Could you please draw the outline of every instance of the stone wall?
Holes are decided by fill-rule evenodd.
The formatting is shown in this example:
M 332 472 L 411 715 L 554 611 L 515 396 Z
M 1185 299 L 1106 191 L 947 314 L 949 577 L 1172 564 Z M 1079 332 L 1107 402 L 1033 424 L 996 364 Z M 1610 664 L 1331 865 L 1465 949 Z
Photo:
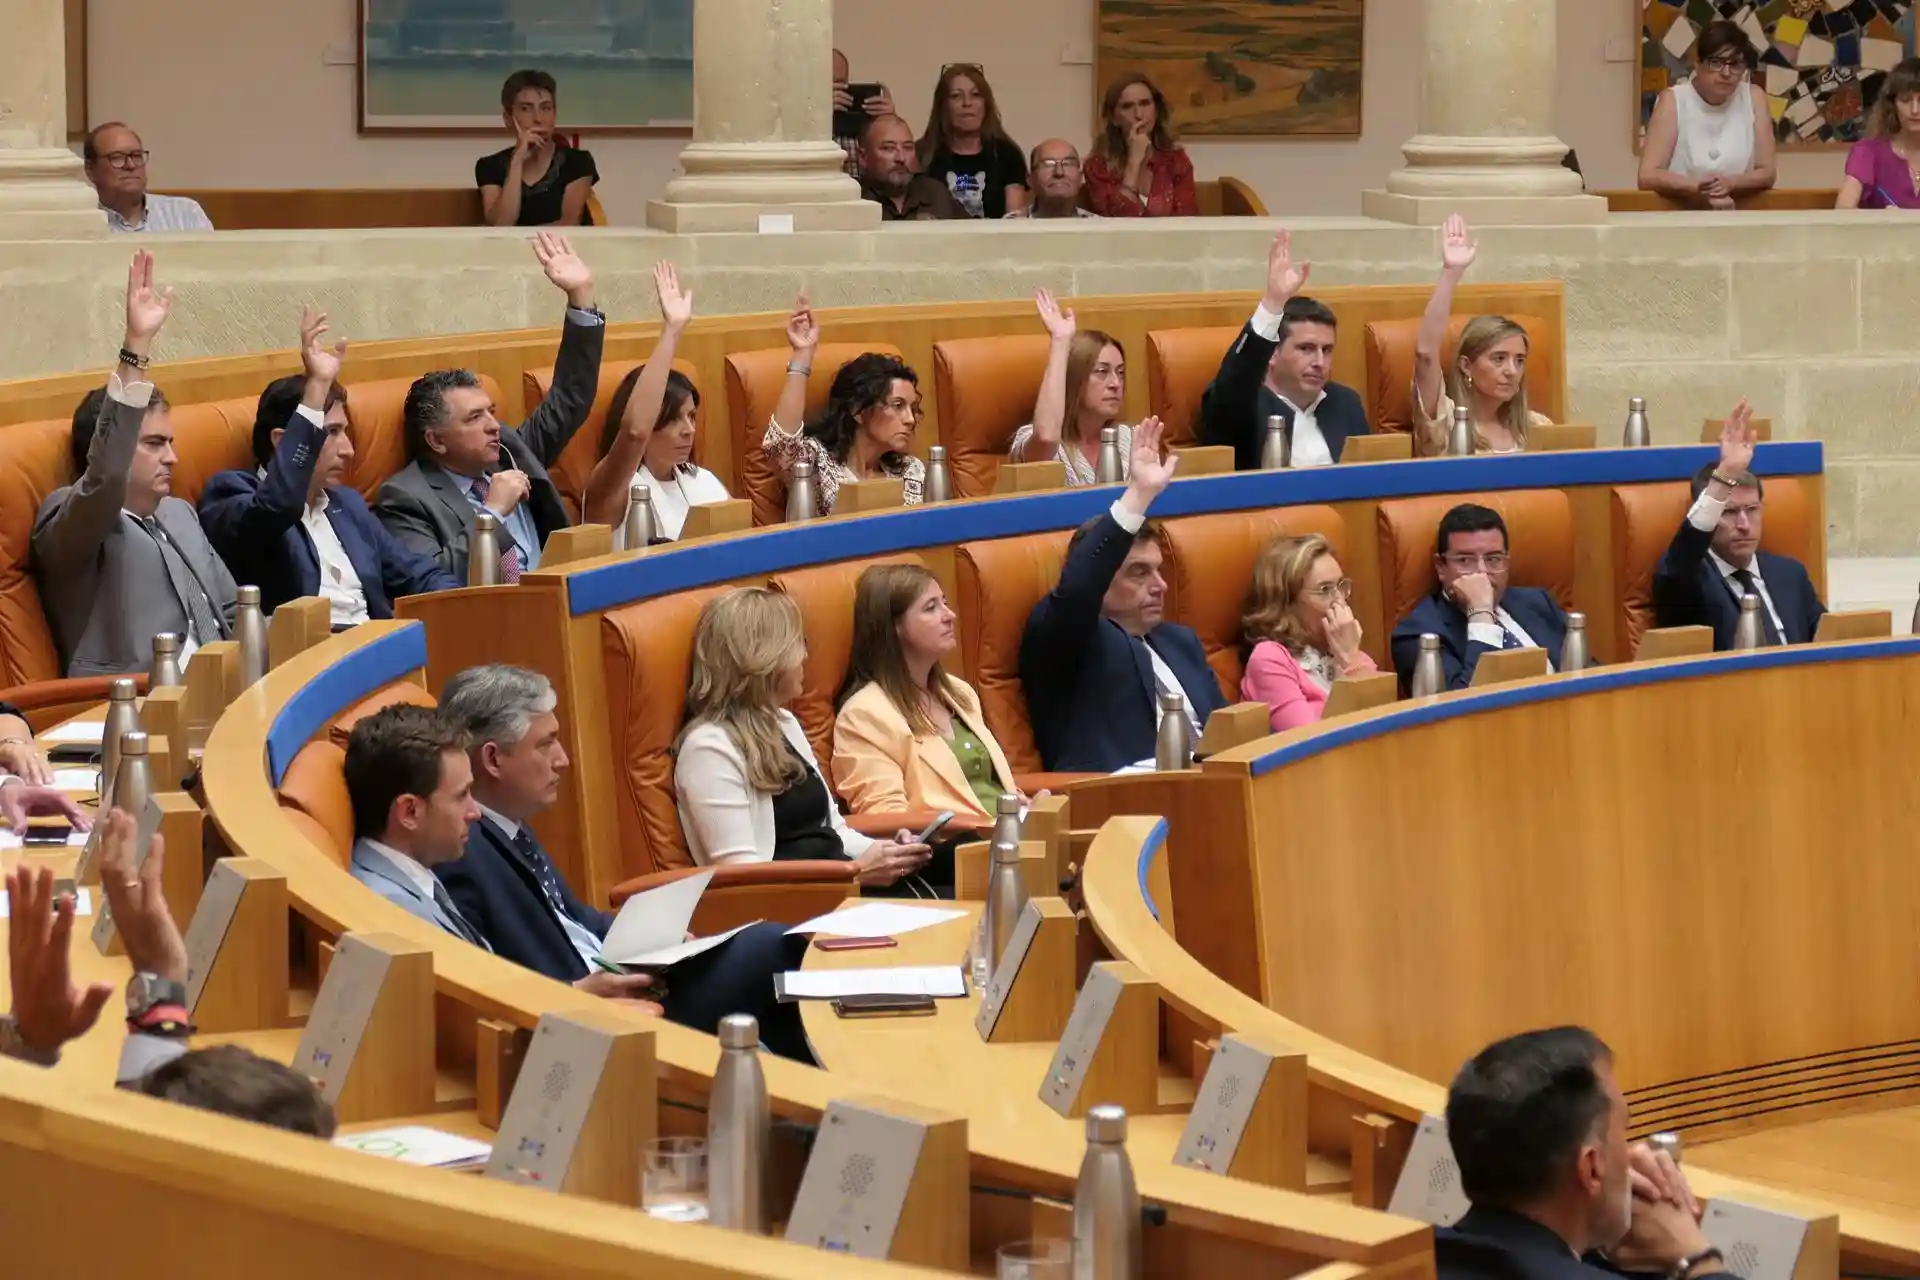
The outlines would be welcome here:
M 1472 280 L 1560 278 L 1567 283 L 1569 414 L 1611 436 L 1630 394 L 1646 395 L 1658 440 L 1695 440 L 1703 418 L 1721 416 L 1744 393 L 1781 438 L 1819 438 L 1828 444 L 1832 556 L 1920 553 L 1920 450 L 1906 424 L 1920 398 L 1920 356 L 1907 326 L 1920 318 L 1920 233 L 1893 215 L 1746 214 L 1731 218 L 1705 214 L 1617 215 L 1605 226 L 1488 228 Z M 1152 225 L 897 225 L 859 234 L 665 236 L 622 228 L 583 232 L 575 241 L 601 274 L 603 306 L 616 321 L 653 316 L 649 265 L 658 256 L 675 260 L 704 314 L 785 309 L 802 288 L 821 307 L 1024 297 L 1038 286 L 1080 295 L 1258 288 L 1273 224 L 1225 218 Z M 365 340 L 545 325 L 556 305 L 521 236 L 508 231 L 229 233 L 158 240 L 161 278 L 177 287 L 180 303 L 160 354 L 163 360 L 292 346 L 299 305 L 311 301 L 330 311 L 336 333 Z M 36 377 L 102 364 L 116 346 L 128 238 L 99 243 L 0 244 L 0 377 Z M 1294 220 L 1296 255 L 1312 260 L 1319 284 L 1424 284 L 1437 269 L 1436 231 L 1345 217 Z

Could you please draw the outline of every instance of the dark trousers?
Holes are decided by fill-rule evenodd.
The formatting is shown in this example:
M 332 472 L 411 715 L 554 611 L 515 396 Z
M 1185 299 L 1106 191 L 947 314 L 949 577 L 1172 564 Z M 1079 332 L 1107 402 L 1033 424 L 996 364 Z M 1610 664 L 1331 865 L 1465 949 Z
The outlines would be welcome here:
M 752 1014 L 758 1021 L 762 1046 L 768 1051 L 811 1066 L 815 1062 L 805 1037 L 797 1003 L 780 1004 L 775 997 L 774 975 L 800 968 L 809 940 L 804 936 L 786 936 L 782 924 L 760 923 L 748 927 L 725 944 L 673 967 L 666 976 L 667 993 L 663 1005 L 666 1016 L 673 1022 L 707 1034 L 715 1034 L 721 1018 L 736 1013 Z

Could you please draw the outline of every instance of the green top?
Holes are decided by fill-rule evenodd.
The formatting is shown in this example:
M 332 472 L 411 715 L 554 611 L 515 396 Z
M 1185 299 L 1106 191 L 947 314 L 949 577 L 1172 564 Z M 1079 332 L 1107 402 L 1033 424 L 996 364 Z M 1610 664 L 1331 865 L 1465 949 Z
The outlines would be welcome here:
M 994 814 L 1002 790 L 997 781 L 990 755 L 978 738 L 956 717 L 953 724 L 954 732 L 949 744 L 972 790 L 985 812 Z

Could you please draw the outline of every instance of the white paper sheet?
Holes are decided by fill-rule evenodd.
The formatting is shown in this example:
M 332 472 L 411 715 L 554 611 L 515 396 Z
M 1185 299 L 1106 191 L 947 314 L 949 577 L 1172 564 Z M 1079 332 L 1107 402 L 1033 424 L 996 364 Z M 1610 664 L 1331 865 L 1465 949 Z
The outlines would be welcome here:
M 73 890 L 76 917 L 89 916 L 92 911 L 92 900 L 90 890 L 84 887 Z M 4 890 L 0 890 L 0 919 L 7 919 L 10 914 L 10 897 Z
M 814 918 L 786 930 L 789 935 L 816 933 L 853 938 L 895 937 L 964 916 L 963 910 L 901 906 L 883 902 L 872 902 L 841 909 Z
M 710 869 L 628 898 L 605 935 L 602 951 L 607 958 L 617 963 L 634 963 L 636 957 L 684 943 L 688 927 L 701 895 L 714 874 Z
M 791 971 L 781 974 L 781 990 L 789 999 L 827 999 L 859 995 L 896 995 L 953 998 L 966 995 L 966 984 L 963 970 L 956 965 Z
M 95 720 L 91 721 L 71 721 L 56 726 L 37 736 L 41 742 L 51 744 L 78 744 L 101 745 L 104 735 L 104 721 Z
M 441 1168 L 474 1166 L 485 1162 L 493 1150 L 489 1144 L 423 1126 L 401 1126 L 390 1128 L 336 1136 L 334 1145 L 412 1165 Z
M 80 767 L 76 768 L 57 768 L 53 770 L 53 786 L 60 790 L 91 795 L 96 792 L 100 779 L 100 770 L 92 767 Z
M 720 946 L 745 929 L 761 922 L 756 920 L 719 934 L 680 943 L 619 959 L 605 952 L 606 958 L 624 966 L 639 968 L 667 968 Z

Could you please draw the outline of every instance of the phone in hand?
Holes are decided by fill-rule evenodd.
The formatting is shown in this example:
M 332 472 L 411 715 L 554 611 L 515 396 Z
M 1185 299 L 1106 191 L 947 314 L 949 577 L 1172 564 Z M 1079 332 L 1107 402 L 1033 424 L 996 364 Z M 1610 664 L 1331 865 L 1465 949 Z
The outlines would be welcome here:
M 955 811 L 941 811 L 929 825 L 914 837 L 914 843 L 930 845 L 932 841 L 956 816 Z
M 882 995 L 859 995 L 837 998 L 831 1002 L 837 1016 L 844 1018 L 911 1016 L 931 1016 L 937 1011 L 934 998 L 925 996 Z

